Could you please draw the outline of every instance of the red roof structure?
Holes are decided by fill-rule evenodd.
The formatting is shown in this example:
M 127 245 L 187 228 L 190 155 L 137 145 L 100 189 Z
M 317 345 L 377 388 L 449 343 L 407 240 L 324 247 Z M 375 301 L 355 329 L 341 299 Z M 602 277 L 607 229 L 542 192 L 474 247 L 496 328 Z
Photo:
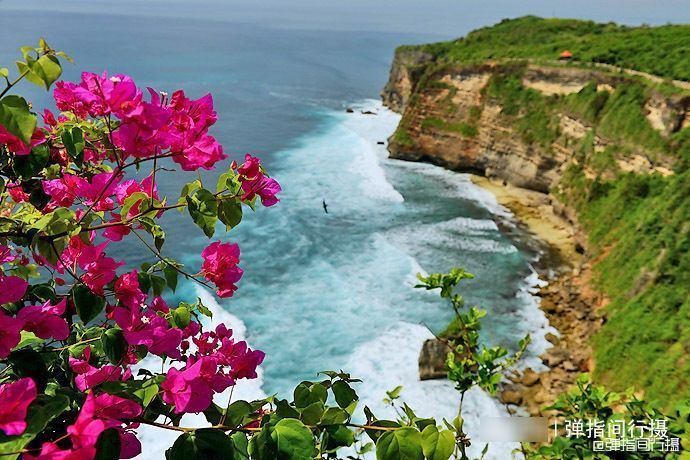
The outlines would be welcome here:
M 565 50 L 560 53 L 559 58 L 563 60 L 572 59 L 573 55 L 569 50 Z

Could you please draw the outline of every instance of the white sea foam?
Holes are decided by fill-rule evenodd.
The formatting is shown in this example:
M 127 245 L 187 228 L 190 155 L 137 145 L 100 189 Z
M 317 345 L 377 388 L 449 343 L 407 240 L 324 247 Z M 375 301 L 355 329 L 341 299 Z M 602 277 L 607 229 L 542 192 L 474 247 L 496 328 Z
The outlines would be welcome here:
M 356 145 L 348 146 L 355 156 L 349 166 L 349 170 L 359 175 L 362 179 L 359 185 L 366 194 L 374 198 L 383 199 L 398 202 L 404 202 L 403 197 L 386 178 L 385 173 L 380 162 L 388 156 L 385 146 L 377 143 L 388 138 L 381 133 L 392 133 L 400 120 L 400 116 L 394 112 L 384 109 L 380 102 L 371 100 L 355 106 L 355 111 L 346 115 L 342 126 L 360 139 Z M 361 113 L 363 112 L 372 112 L 376 115 Z
M 456 417 L 461 397 L 450 381 L 444 380 L 419 381 L 417 359 L 424 341 L 434 337 L 424 326 L 401 322 L 384 331 L 376 338 L 357 347 L 347 363 L 347 369 L 355 376 L 365 381 L 357 387 L 361 406 L 368 405 L 379 418 L 395 418 L 395 410 L 383 403 L 387 390 L 391 390 L 398 384 L 403 384 L 402 399 L 412 407 L 418 416 L 427 417 L 434 417 L 439 421 L 445 418 L 450 421 Z M 506 415 L 506 410 L 487 394 L 479 389 L 473 389 L 466 394 L 463 406 L 466 432 L 471 433 L 478 431 L 480 417 L 498 417 Z M 509 459 L 516 444 L 494 443 L 490 447 L 486 459 Z M 478 456 L 484 445 L 476 443 L 470 448 L 471 455 Z

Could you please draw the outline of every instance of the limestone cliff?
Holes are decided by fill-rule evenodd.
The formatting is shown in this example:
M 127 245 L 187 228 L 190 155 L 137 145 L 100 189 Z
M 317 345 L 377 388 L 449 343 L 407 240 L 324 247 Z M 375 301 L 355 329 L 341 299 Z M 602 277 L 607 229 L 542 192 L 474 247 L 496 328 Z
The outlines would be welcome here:
M 576 111 L 551 101 L 567 101 L 566 96 L 577 94 L 587 87 L 593 87 L 596 93 L 613 93 L 617 88 L 630 82 L 632 78 L 598 70 L 578 68 L 512 63 L 463 66 L 446 66 L 437 64 L 427 54 L 406 50 L 396 55 L 391 72 L 391 77 L 382 94 L 384 104 L 404 115 L 399 128 L 389 141 L 389 151 L 392 158 L 414 161 L 426 161 L 459 171 L 470 172 L 505 181 L 517 186 L 546 193 L 553 192 L 570 163 L 584 160 L 578 151 L 588 141 L 594 153 L 604 152 L 611 144 L 625 148 L 607 150 L 619 169 L 641 172 L 657 171 L 668 175 L 671 171 L 672 161 L 662 151 L 605 137 L 591 121 L 579 116 Z M 529 108 L 517 107 L 506 110 L 505 101 L 488 91 L 492 79 L 518 76 L 523 88 L 540 95 L 550 105 L 548 133 L 541 139 L 531 136 L 527 126 Z M 690 123 L 690 97 L 665 96 L 657 91 L 652 91 L 643 109 L 651 126 L 663 136 L 669 136 Z M 594 177 L 600 173 L 595 166 L 584 164 L 588 176 Z

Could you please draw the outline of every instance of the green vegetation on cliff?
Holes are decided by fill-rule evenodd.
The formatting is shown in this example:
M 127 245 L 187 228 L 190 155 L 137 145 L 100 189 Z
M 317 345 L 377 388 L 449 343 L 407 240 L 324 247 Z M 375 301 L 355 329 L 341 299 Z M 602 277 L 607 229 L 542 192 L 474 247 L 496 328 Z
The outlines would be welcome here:
M 608 295 L 612 302 L 607 307 L 607 321 L 595 338 L 596 377 L 611 385 L 620 388 L 632 385 L 645 390 L 648 398 L 667 404 L 688 394 L 690 382 L 690 302 L 690 170 L 668 177 L 628 173 L 612 181 L 586 180 L 581 169 L 571 168 L 564 182 L 570 186 L 566 197 L 578 211 L 580 221 L 588 232 L 596 269 L 595 286 Z
M 613 92 L 596 90 L 594 83 L 569 96 L 547 96 L 523 86 L 517 72 L 496 74 L 485 89 L 486 94 L 499 99 L 507 116 L 514 117 L 515 128 L 527 143 L 536 142 L 547 147 L 559 137 L 559 129 L 556 114 L 565 112 L 589 122 L 592 128 L 575 153 L 578 163 L 570 166 L 560 184 L 560 198 L 577 210 L 579 219 L 589 237 L 589 246 L 596 273 L 594 283 L 612 302 L 607 308 L 607 321 L 595 337 L 596 379 L 620 390 L 630 386 L 645 390 L 647 397 L 664 405 L 679 399 L 690 391 L 690 268 L 690 172 L 686 169 L 690 156 L 690 127 L 667 137 L 651 127 L 642 110 L 650 90 L 643 83 L 631 82 L 621 83 Z M 666 178 L 658 174 L 622 173 L 615 158 L 622 159 L 641 148 L 655 158 L 670 157 L 677 173 Z M 596 152 L 592 146 L 595 134 L 613 141 L 605 150 Z M 585 168 L 597 176 L 587 178 Z
M 563 50 L 570 50 L 577 61 L 600 63 L 633 69 L 673 79 L 690 80 L 690 25 L 670 25 L 658 27 L 631 27 L 608 23 L 604 24 L 588 21 L 565 19 L 545 19 L 532 16 L 528 16 L 516 19 L 505 20 L 496 25 L 476 30 L 465 37 L 454 41 L 425 45 L 421 48 L 448 62 L 468 63 L 507 58 L 539 60 L 555 60 Z

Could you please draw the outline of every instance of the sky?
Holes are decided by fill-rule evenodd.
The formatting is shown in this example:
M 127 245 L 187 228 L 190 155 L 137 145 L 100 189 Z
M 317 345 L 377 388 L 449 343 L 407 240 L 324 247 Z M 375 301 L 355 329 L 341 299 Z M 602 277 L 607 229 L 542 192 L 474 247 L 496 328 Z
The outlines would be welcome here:
M 47 10 L 67 12 L 98 12 L 112 15 L 116 22 L 119 16 L 132 14 L 148 16 L 157 21 L 164 21 L 168 16 L 218 20 L 230 23 L 260 24 L 265 27 L 310 29 L 319 30 L 370 31 L 440 35 L 448 38 L 462 36 L 472 29 L 497 22 L 504 18 L 533 14 L 545 17 L 561 17 L 584 18 L 600 21 L 614 21 L 632 25 L 641 24 L 690 23 L 690 0 L 666 0 L 662 1 L 640 0 L 426 0 L 196 0 L 120 0 L 113 2 L 98 0 L 0 0 L 0 26 L 2 26 L 2 9 Z M 123 32 L 127 28 L 123 22 Z

